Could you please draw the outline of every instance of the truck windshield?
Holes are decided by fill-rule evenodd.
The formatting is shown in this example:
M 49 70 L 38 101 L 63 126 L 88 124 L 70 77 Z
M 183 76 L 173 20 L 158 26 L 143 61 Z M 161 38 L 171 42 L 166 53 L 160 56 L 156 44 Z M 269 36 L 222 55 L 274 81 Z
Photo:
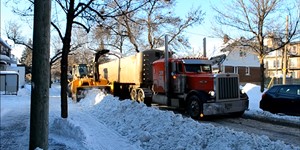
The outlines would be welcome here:
M 188 72 L 194 72 L 198 73 L 203 72 L 211 72 L 211 66 L 207 64 L 185 64 L 185 71 Z
M 82 65 L 81 65 L 78 67 L 80 76 L 84 76 L 87 75 L 88 71 L 87 72 L 87 67 Z

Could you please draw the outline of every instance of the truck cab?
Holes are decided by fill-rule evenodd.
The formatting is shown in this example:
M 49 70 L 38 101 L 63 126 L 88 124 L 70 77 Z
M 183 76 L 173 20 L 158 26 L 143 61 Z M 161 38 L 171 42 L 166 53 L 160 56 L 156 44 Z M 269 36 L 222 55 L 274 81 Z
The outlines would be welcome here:
M 248 110 L 248 98 L 239 88 L 239 78 L 238 74 L 231 73 L 213 74 L 212 71 L 212 62 L 206 58 L 168 58 L 168 70 L 165 69 L 165 61 L 161 59 L 153 62 L 153 93 L 152 101 L 156 103 L 177 107 L 185 107 L 191 117 L 196 119 L 205 115 L 213 115 L 231 113 L 235 115 L 242 115 L 247 108 Z M 168 73 L 164 72 L 168 71 Z

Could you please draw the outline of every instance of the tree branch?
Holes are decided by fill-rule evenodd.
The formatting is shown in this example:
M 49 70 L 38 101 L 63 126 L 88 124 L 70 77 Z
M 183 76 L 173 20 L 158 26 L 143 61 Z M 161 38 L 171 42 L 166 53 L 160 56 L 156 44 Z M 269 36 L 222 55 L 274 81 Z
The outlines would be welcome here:
M 62 40 L 63 42 L 64 38 L 59 28 L 52 22 L 51 21 L 51 25 L 55 28 L 58 33 L 61 40 Z
M 75 21 L 73 21 L 73 23 L 78 25 L 82 27 L 86 30 L 87 34 L 88 32 L 89 34 L 90 28 L 87 27 L 83 24 L 79 22 Z

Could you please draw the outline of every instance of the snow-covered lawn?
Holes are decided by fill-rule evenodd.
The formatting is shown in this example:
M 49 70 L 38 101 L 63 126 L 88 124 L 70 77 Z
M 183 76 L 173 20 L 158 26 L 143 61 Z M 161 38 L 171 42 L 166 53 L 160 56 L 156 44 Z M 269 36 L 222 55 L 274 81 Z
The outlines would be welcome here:
M 281 141 L 272 141 L 266 136 L 261 136 L 236 131 L 222 127 L 216 127 L 209 123 L 200 123 L 191 119 L 175 113 L 171 111 L 164 111 L 128 100 L 119 101 L 117 98 L 110 95 L 105 95 L 97 90 L 91 90 L 86 98 L 76 104 L 69 100 L 69 117 L 65 119 L 60 118 L 60 89 L 59 85 L 54 84 L 50 91 L 49 134 L 49 149 L 68 149 L 109 150 L 121 150 L 125 149 L 136 150 L 144 149 L 151 150 L 166 150 L 175 149 L 179 150 L 214 149 L 244 149 L 248 150 L 257 149 L 280 149 L 284 150 L 289 149 L 300 149 L 292 145 L 287 145 Z M 28 149 L 29 141 L 29 123 L 30 101 L 30 87 L 29 85 L 19 91 L 18 95 L 1 95 L 1 137 L 0 141 L 1 145 L 0 149 Z M 300 124 L 300 117 L 281 115 L 276 115 L 260 110 L 258 106 L 261 94 L 258 86 L 251 84 L 247 84 L 243 89 L 248 93 L 250 100 L 250 105 L 249 110 L 244 114 L 249 115 L 256 115 L 262 117 L 270 117 L 289 121 Z

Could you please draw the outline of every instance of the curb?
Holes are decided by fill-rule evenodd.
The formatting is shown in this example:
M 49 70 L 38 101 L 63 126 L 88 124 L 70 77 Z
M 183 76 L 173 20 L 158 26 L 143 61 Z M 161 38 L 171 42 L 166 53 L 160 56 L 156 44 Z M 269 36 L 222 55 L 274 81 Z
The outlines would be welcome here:
M 241 117 L 247 119 L 251 119 L 259 121 L 264 122 L 275 124 L 286 126 L 297 128 L 299 128 L 300 130 L 300 123 L 298 122 L 287 120 L 275 118 L 262 116 L 257 116 L 246 114 L 245 114 Z

